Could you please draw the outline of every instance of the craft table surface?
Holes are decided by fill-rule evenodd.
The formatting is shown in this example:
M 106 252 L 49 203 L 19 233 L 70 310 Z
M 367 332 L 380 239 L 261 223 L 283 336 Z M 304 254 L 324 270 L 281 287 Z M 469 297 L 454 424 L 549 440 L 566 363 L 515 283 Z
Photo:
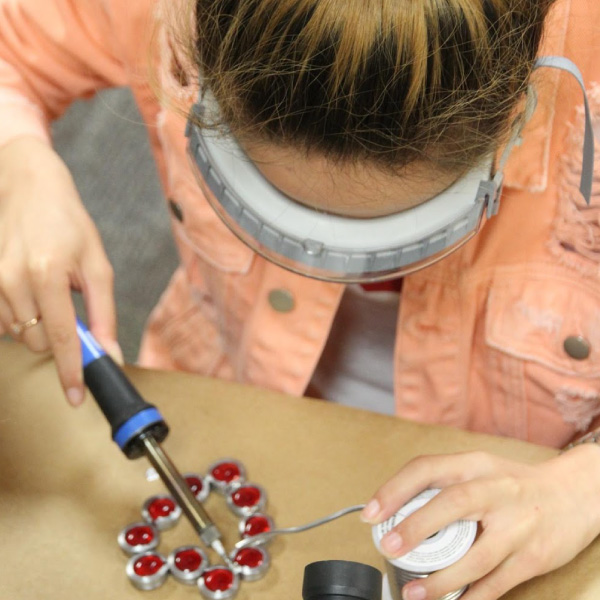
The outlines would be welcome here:
M 0 341 L 0 600 L 17 600 L 184 599 L 200 598 L 199 590 L 170 580 L 158 590 L 143 593 L 133 588 L 124 574 L 126 558 L 116 543 L 117 534 L 126 524 L 140 519 L 140 506 L 148 496 L 165 491 L 160 481 L 146 481 L 146 460 L 127 461 L 109 437 L 108 425 L 90 397 L 78 410 L 68 407 L 61 394 L 53 364 L 47 357 L 30 354 L 21 345 Z M 265 487 L 269 495 L 267 511 L 280 527 L 300 524 L 349 505 L 366 501 L 377 486 L 414 455 L 480 449 L 529 461 L 540 461 L 552 455 L 554 451 L 516 441 L 467 433 L 443 427 L 425 426 L 315 400 L 297 399 L 247 386 L 187 374 L 150 371 L 128 367 L 127 372 L 143 395 L 160 408 L 172 431 L 164 446 L 181 471 L 205 472 L 210 463 L 222 457 L 238 457 L 246 466 L 250 480 Z M 383 569 L 383 560 L 373 548 L 369 528 L 355 514 L 306 533 L 279 538 L 269 546 L 273 565 L 264 580 L 243 584 L 238 599 L 300 599 L 304 565 L 317 560 L 341 559 L 365 562 Z M 600 545 L 596 542 L 573 562 L 554 573 L 526 583 L 504 597 L 513 600 L 589 600 L 600 598 Z M 224 532 L 224 543 L 229 549 L 238 538 L 235 520 L 226 509 L 224 499 L 213 492 L 206 507 Z M 182 522 L 173 530 L 164 532 L 159 549 L 165 553 L 179 545 L 196 541 L 188 522 Z

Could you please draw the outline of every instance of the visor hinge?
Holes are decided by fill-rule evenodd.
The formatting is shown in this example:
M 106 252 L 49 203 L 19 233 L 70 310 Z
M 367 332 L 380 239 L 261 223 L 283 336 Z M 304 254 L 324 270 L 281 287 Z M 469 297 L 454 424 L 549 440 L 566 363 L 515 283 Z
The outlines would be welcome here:
M 479 194 L 483 199 L 486 205 L 486 217 L 490 218 L 496 215 L 499 211 L 500 199 L 502 188 L 502 176 L 496 177 L 493 180 L 483 181 L 480 184 Z

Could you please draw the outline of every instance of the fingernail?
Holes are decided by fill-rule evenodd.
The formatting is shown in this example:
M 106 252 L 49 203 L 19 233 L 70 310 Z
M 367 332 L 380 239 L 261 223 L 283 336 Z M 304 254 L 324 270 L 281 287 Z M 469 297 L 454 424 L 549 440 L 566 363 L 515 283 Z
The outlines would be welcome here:
M 74 406 L 79 406 L 83 401 L 84 397 L 83 390 L 77 387 L 72 387 L 67 390 L 66 393 L 69 402 Z
M 398 533 L 393 531 L 384 537 L 381 542 L 381 546 L 385 553 L 392 555 L 397 553 L 402 547 L 403 542 L 402 538 Z
M 420 585 L 409 585 L 404 587 L 402 594 L 403 600 L 425 600 L 426 596 L 426 591 L 424 587 Z
M 361 514 L 361 519 L 366 522 L 370 522 L 374 520 L 381 511 L 381 507 L 378 501 L 373 498 L 366 506 L 363 510 Z

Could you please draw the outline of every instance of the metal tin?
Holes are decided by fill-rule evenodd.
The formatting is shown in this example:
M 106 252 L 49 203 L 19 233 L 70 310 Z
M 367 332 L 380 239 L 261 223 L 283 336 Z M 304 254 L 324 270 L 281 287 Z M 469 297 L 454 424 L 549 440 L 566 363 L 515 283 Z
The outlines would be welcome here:
M 241 462 L 235 459 L 229 458 L 224 458 L 213 463 L 209 466 L 206 478 L 214 489 L 220 493 L 227 494 L 232 485 L 244 482 L 246 478 L 246 472 L 245 468 Z
M 261 511 L 266 504 L 267 497 L 266 492 L 260 485 L 248 482 L 233 485 L 229 491 L 226 497 L 227 504 L 234 514 L 240 517 L 248 517 Z
M 477 532 L 477 523 L 473 521 L 461 520 L 450 524 L 425 540 L 417 547 L 399 558 L 386 560 L 386 565 L 389 593 L 387 597 L 391 599 L 401 598 L 402 587 L 411 580 L 423 578 L 436 571 L 446 568 L 461 559 L 472 546 Z M 423 506 L 439 493 L 440 489 L 428 489 L 412 499 L 393 516 L 384 522 L 372 528 L 373 539 L 377 548 L 381 551 L 380 544 L 382 537 L 411 514 Z M 465 587 L 447 594 L 438 600 L 457 600 L 469 587 Z
M 256 513 L 251 515 L 240 521 L 239 526 L 239 532 L 242 539 L 246 539 L 255 535 L 273 530 L 275 528 L 273 519 L 265 514 L 260 513 Z M 264 545 L 268 544 L 270 540 L 266 540 L 259 545 Z
M 182 511 L 180 507 L 170 495 L 155 495 L 146 500 L 142 508 L 142 516 L 145 521 L 154 525 L 160 531 L 174 527 L 181 517 Z
M 204 597 L 210 600 L 226 600 L 235 596 L 239 589 L 240 583 L 240 579 L 237 573 L 231 568 L 221 565 L 215 565 L 207 568 L 198 580 L 197 586 Z
M 126 572 L 128 577 L 134 586 L 141 590 L 147 591 L 155 589 L 161 586 L 165 581 L 169 572 L 167 560 L 164 556 L 155 551 L 151 551 L 135 555 L 131 557 L 126 566 Z
M 210 482 L 204 477 L 196 473 L 186 473 L 183 477 L 199 502 L 204 502 L 208 497 L 210 493 Z
M 383 582 L 383 589 L 382 600 L 401 600 L 402 596 L 401 591 L 405 584 L 415 579 L 426 578 L 428 575 L 404 572 L 386 561 L 386 576 Z M 457 600 L 468 590 L 468 585 L 456 590 L 448 593 L 442 597 L 436 600 Z
M 168 557 L 168 564 L 170 571 L 175 579 L 180 582 L 185 584 L 194 585 L 209 565 L 209 561 L 207 555 L 201 548 L 191 545 L 176 548 Z
M 248 581 L 254 581 L 262 578 L 266 573 L 270 565 L 270 558 L 266 550 L 260 547 L 249 547 L 240 549 L 231 553 L 230 557 L 233 563 L 235 569 L 240 575 L 241 579 Z
M 157 547 L 160 541 L 160 536 L 156 527 L 152 524 L 145 522 L 137 522 L 128 525 L 118 534 L 118 544 L 125 553 L 129 555 L 134 555 L 153 550 Z

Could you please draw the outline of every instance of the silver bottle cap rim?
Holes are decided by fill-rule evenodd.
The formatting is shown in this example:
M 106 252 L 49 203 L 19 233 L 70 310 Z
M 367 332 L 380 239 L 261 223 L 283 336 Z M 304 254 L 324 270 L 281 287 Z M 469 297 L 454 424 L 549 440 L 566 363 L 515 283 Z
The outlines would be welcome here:
M 151 496 L 144 502 L 141 513 L 144 520 L 148 523 L 152 524 L 160 531 L 166 530 L 174 527 L 179 520 L 182 514 L 182 509 L 171 496 L 164 494 Z M 163 509 L 164 514 L 155 514 L 156 506 Z M 165 509 L 169 509 L 167 513 Z
M 128 577 L 134 586 L 141 590 L 147 591 L 155 589 L 161 586 L 165 581 L 169 572 L 169 568 L 167 560 L 163 555 L 155 551 L 151 551 L 135 555 L 130 558 L 126 566 L 126 572 Z M 146 567 L 153 571 L 148 574 L 139 573 L 144 562 L 149 563 Z M 155 564 L 152 563 L 153 559 Z
M 248 581 L 254 581 L 264 577 L 270 566 L 270 556 L 264 548 L 258 547 L 249 547 L 240 549 L 232 552 L 230 557 L 235 569 L 243 580 Z
M 210 600 L 226 600 L 234 597 L 239 589 L 240 585 L 240 579 L 237 573 L 232 569 L 226 566 L 220 565 L 215 565 L 207 568 L 198 580 L 197 586 L 204 597 Z M 206 584 L 208 579 L 210 581 L 213 576 L 216 580 L 213 586 L 215 589 L 210 588 L 211 583 Z M 229 584 L 227 586 L 223 585 L 225 583 Z M 217 580 L 221 577 L 221 581 Z
M 204 571 L 209 567 L 209 561 L 205 552 L 197 546 L 191 545 L 186 545 L 175 549 L 168 555 L 168 565 L 171 573 L 176 580 L 186 584 L 195 584 Z
M 157 528 L 153 524 L 145 522 L 136 522 L 128 525 L 118 534 L 118 544 L 125 553 L 131 556 L 156 549 L 160 541 L 160 535 Z M 137 533 L 136 538 L 131 539 L 131 536 Z M 140 543 L 131 543 L 136 541 Z

